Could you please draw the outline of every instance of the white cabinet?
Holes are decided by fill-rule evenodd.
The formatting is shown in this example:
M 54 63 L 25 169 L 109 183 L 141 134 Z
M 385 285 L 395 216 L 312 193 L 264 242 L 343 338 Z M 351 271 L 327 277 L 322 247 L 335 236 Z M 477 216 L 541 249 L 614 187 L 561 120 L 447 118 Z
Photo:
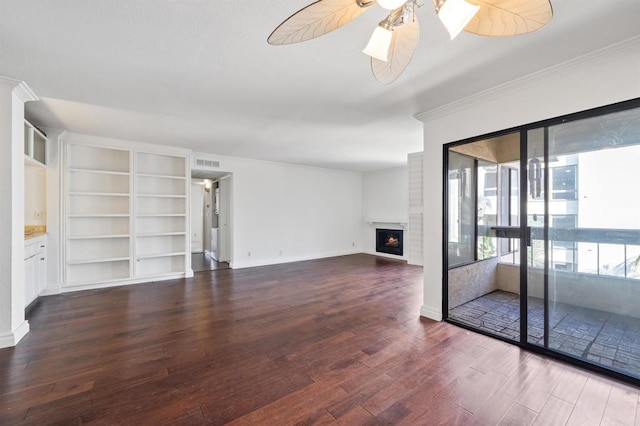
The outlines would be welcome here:
M 25 241 L 24 255 L 25 267 L 25 306 L 31 304 L 40 294 L 46 286 L 46 277 L 47 239 L 46 235 L 31 239 Z
M 187 161 L 185 156 L 138 151 L 132 148 L 109 147 L 67 141 L 65 164 L 65 254 L 66 264 L 64 286 L 77 286 L 123 282 L 128 280 L 159 277 L 165 275 L 185 274 L 187 265 L 187 203 Z
M 32 165 L 43 166 L 46 164 L 46 142 L 47 140 L 46 135 L 26 120 L 24 122 L 24 146 L 25 162 Z

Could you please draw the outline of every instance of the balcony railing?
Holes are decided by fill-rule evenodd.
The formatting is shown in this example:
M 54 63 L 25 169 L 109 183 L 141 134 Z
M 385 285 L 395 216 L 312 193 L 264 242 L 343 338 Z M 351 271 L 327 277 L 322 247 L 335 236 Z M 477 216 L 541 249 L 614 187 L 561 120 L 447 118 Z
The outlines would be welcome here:
M 630 229 L 583 228 L 562 229 L 550 227 L 548 233 L 550 244 L 549 257 L 551 269 L 582 273 L 613 276 L 632 279 L 640 279 L 640 230 Z M 530 243 L 528 256 L 528 263 L 530 267 L 544 267 L 544 227 L 531 227 L 530 232 Z M 491 237 L 500 236 L 504 237 L 517 235 L 515 227 L 511 233 L 493 229 L 487 228 L 480 231 Z M 514 252 L 501 254 L 501 262 L 519 264 L 519 255 L 517 250 Z

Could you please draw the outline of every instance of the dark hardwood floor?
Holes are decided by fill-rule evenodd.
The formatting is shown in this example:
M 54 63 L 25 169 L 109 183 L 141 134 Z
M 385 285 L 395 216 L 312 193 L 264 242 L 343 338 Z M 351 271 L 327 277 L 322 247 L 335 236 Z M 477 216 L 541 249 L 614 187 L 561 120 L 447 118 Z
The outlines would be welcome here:
M 32 330 L 16 348 L 0 350 L 0 425 L 101 424 L 148 425 L 216 424 L 271 425 L 334 423 L 348 425 L 371 424 L 443 425 L 460 424 L 513 424 L 640 425 L 638 389 L 528 352 L 511 345 L 446 324 L 418 318 L 422 297 L 422 268 L 367 255 L 358 255 L 240 270 L 224 270 L 198 274 L 194 278 L 83 292 L 43 298 L 28 314 Z

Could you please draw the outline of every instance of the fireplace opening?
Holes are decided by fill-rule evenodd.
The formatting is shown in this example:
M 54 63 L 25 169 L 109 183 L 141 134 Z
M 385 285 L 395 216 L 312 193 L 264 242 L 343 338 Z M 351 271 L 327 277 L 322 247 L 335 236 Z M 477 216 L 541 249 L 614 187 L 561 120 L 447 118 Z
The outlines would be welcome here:
M 402 256 L 403 254 L 403 230 L 380 229 L 376 229 L 376 252 Z

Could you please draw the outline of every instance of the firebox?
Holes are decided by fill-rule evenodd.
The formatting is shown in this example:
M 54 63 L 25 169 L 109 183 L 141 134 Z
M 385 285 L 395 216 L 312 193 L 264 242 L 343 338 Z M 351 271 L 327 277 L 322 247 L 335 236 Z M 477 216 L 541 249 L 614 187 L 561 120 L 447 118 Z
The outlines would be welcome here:
M 376 229 L 376 252 L 402 256 L 403 254 L 403 230 L 381 229 Z

